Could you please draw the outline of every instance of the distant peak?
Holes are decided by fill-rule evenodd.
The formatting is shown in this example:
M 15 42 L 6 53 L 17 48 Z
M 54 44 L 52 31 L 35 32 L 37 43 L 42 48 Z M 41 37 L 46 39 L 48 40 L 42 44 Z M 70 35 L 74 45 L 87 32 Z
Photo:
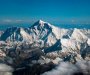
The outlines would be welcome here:
M 46 27 L 52 28 L 54 26 L 49 23 L 41 20 L 39 20 L 35 22 L 31 27 L 35 27 L 36 26 L 41 27 L 45 27 L 48 28 Z
M 44 21 L 40 20 L 39 19 L 38 23 L 41 24 L 46 23 Z
M 33 24 L 33 26 L 40 25 L 44 25 L 45 22 L 41 20 L 39 20 Z

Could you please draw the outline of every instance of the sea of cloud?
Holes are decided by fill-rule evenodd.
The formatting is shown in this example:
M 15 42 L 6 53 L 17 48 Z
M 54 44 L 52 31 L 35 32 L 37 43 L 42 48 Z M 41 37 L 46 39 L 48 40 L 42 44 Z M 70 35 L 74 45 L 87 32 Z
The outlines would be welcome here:
M 52 70 L 44 73 L 41 75 L 90 75 L 90 61 L 87 61 L 83 60 L 81 61 L 77 61 L 77 63 L 73 64 L 69 62 L 60 62 L 58 66 Z
M 12 67 L 5 64 L 0 64 L 0 75 L 12 75 L 13 69 Z

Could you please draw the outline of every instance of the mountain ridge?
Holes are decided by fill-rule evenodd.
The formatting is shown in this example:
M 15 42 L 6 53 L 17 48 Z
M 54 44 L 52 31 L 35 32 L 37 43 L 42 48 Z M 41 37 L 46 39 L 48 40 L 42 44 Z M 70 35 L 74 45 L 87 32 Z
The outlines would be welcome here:
M 66 39 L 74 39 L 80 42 L 82 41 L 84 42 L 86 41 L 90 38 L 89 33 L 90 35 L 90 31 L 86 29 L 76 29 L 78 28 L 72 29 L 58 28 L 58 27 L 51 24 L 47 22 L 41 21 L 43 20 L 39 20 L 36 22 L 31 26 L 29 28 L 15 27 L 10 28 L 6 29 L 6 31 L 1 35 L 0 40 L 7 41 L 12 41 L 10 42 L 14 41 L 12 42 L 17 41 L 21 42 L 24 41 L 31 43 L 35 42 L 40 43 L 44 45 L 46 45 L 50 46 L 56 43 L 57 41 L 58 40 L 63 38 Z
M 84 29 L 80 29 L 74 28 L 76 29 L 71 29 L 59 28 L 55 26 L 48 23 L 49 22 L 44 22 L 40 20 L 33 24 L 31 27 L 25 28 L 14 27 L 6 29 L 7 30 L 3 33 L 2 34 L 0 38 L 0 45 L 3 46 L 2 53 L 5 54 L 5 55 L 7 59 L 4 59 L 10 64 L 17 65 L 25 62 L 29 62 L 35 60 L 40 60 L 41 62 L 42 63 L 46 63 L 42 61 L 54 62 L 52 61 L 57 59 L 54 58 L 58 58 L 60 60 L 73 62 L 74 63 L 79 60 L 86 59 L 84 60 L 89 60 L 90 58 L 90 30 Z M 11 59 L 8 60 L 8 55 Z M 16 59 L 13 59 L 14 58 Z

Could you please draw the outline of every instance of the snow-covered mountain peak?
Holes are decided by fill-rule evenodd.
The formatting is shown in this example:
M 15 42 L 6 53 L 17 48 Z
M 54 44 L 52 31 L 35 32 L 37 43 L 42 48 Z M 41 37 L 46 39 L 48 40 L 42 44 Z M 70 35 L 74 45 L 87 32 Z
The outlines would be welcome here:
M 23 41 L 32 42 L 32 36 L 31 36 L 26 32 L 24 28 L 18 27 L 12 27 L 10 28 L 9 28 L 1 35 L 0 40 L 7 41 L 12 41 L 10 42 L 15 41 Z
M 16 27 L 12 27 L 7 29 L 1 36 L 0 40 L 4 40 L 4 41 L 8 40 L 13 41 L 25 41 L 29 40 L 30 42 L 35 41 L 35 42 L 39 41 L 43 41 L 45 45 L 46 44 L 47 44 L 51 45 L 54 44 L 57 40 L 61 38 L 65 35 L 66 37 L 68 30 L 64 29 L 62 29 L 53 25 L 50 24 L 50 23 L 42 21 L 43 20 L 38 20 L 38 21 L 34 23 L 31 27 L 27 28 L 23 29 L 25 28 Z
M 33 36 L 34 40 L 43 40 L 45 45 L 45 43 L 48 43 L 50 46 L 50 44 L 54 44 L 57 40 L 61 38 L 65 35 L 66 37 L 68 30 L 69 29 L 62 29 L 47 22 L 45 22 L 41 20 L 40 20 L 36 22 L 35 21 L 34 25 L 31 26 L 29 30 L 29 33 Z
M 39 20 L 35 22 L 33 26 L 35 26 L 38 25 L 36 26 L 40 25 L 44 25 L 45 22 L 41 20 Z
M 41 21 L 43 20 L 39 20 L 33 24 L 30 28 L 34 28 L 41 29 L 45 28 L 48 29 L 52 28 L 52 25 L 47 22 Z
M 77 29 L 76 28 L 72 30 L 73 29 L 68 29 L 60 28 L 51 24 L 47 22 L 41 21 L 43 20 L 38 20 L 38 21 L 34 23 L 31 27 L 28 28 L 14 27 L 9 28 L 1 35 L 0 40 L 7 41 L 7 40 L 12 41 L 22 41 L 20 42 L 25 41 L 27 41 L 31 43 L 35 42 L 39 43 L 43 43 L 44 45 L 48 45 L 50 46 L 54 44 L 55 44 L 55 42 L 59 39 L 65 38 L 66 39 L 73 39 L 77 41 L 81 41 L 79 42 L 83 41 L 87 41 L 88 39 L 89 37 L 90 39 L 90 32 L 89 30 Z
M 40 20 L 39 19 L 39 24 L 41 24 L 46 23 L 44 21 Z

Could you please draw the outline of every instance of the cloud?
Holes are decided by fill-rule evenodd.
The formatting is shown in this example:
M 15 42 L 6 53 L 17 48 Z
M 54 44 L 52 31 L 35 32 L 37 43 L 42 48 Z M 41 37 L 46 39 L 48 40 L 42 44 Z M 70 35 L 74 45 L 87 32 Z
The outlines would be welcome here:
M 4 19 L 3 22 L 8 22 L 9 23 L 13 21 L 9 19 L 8 19 Z
M 76 73 L 79 73 L 83 75 L 90 75 L 90 61 L 79 61 L 75 64 L 72 64 L 68 62 L 62 62 L 54 69 L 50 71 L 46 72 L 43 74 L 41 75 L 74 75 Z M 80 74 L 78 74 L 78 75 L 79 75 Z
M 13 68 L 5 64 L 0 64 L 0 71 L 13 71 Z
M 23 22 L 25 20 L 15 20 L 15 22 Z
M 23 22 L 24 20 L 17 19 L 19 20 L 17 20 L 5 19 L 4 18 L 3 22 L 9 22 L 7 23 L 14 22 L 12 23 L 19 22 Z
M 23 19 L 2 19 L 4 20 L 0 20 L 0 23 L 4 24 L 15 23 L 31 23 L 32 21 L 33 20 Z
M 58 67 L 57 67 L 51 71 L 47 72 L 41 75 L 72 75 L 72 73 L 76 72 L 74 71 L 79 71 L 76 69 L 78 68 L 68 62 L 61 62 Z
M 72 19 L 71 22 L 74 23 L 76 21 Z
M 13 69 L 13 68 L 5 64 L 0 64 L 0 75 L 12 75 Z

